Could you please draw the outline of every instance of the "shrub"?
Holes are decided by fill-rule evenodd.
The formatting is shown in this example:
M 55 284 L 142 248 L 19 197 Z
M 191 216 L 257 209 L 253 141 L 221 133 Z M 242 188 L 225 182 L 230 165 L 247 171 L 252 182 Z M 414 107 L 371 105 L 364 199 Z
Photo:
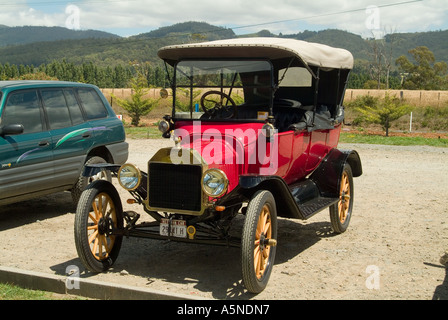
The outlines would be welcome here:
M 387 136 L 389 136 L 389 129 L 393 121 L 397 120 L 412 110 L 410 106 L 404 103 L 397 97 L 390 97 L 387 92 L 384 99 L 368 96 L 363 96 L 356 99 L 353 104 L 354 109 L 361 114 L 361 120 L 368 123 L 373 123 L 381 125 Z
M 128 114 L 131 118 L 131 125 L 138 126 L 140 121 L 141 117 L 146 115 L 154 108 L 156 104 L 160 99 L 154 99 L 144 98 L 148 91 L 146 87 L 147 87 L 147 80 L 141 75 L 139 75 L 131 80 L 131 86 L 133 90 L 130 100 L 120 99 L 113 95 L 113 98 L 117 100 L 117 102 Z

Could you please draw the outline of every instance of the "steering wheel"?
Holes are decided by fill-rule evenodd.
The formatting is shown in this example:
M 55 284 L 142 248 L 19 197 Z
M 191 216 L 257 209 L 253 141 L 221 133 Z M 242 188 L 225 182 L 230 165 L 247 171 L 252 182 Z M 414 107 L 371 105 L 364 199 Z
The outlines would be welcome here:
M 236 104 L 234 100 L 227 94 L 223 92 L 219 91 L 209 91 L 204 94 L 201 99 L 200 103 L 205 115 L 209 117 L 209 119 L 219 118 L 222 119 L 229 119 L 234 117 L 236 113 Z M 227 102 L 224 105 L 224 100 Z

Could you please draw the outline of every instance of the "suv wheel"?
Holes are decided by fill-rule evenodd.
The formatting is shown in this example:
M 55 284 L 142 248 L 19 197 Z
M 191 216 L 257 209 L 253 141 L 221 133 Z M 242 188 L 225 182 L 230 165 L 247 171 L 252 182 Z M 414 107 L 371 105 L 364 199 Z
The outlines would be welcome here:
M 83 176 L 83 173 L 85 166 L 93 164 L 107 163 L 102 157 L 97 156 L 89 157 L 81 171 L 79 178 L 74 186 L 71 190 L 72 199 L 76 205 L 81 197 L 82 192 L 86 189 L 88 185 L 94 181 L 99 180 L 106 180 L 110 182 L 112 181 L 112 177 L 110 171 L 102 171 L 96 175 L 88 177 Z

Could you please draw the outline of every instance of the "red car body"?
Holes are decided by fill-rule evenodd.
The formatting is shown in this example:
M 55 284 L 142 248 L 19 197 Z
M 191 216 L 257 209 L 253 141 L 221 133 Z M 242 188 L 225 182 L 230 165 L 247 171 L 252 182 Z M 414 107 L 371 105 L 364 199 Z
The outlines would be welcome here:
M 230 123 L 214 122 L 198 123 L 195 130 L 194 121 L 177 121 L 174 129 L 181 129 L 189 135 L 182 136 L 181 148 L 195 149 L 209 165 L 210 168 L 217 168 L 225 171 L 229 180 L 229 192 L 237 186 L 241 175 L 254 174 L 260 174 L 260 168 L 267 167 L 263 160 L 256 156 L 252 162 L 248 160 L 257 150 L 257 142 L 263 126 L 263 123 Z M 281 177 L 288 185 L 302 179 L 314 170 L 333 148 L 337 147 L 342 124 L 338 124 L 335 129 L 296 133 L 289 131 L 277 134 L 278 156 L 278 167 L 269 174 Z M 213 139 L 217 137 L 215 131 L 219 132 L 223 142 L 213 146 Z M 244 160 L 241 160 L 241 155 L 237 150 L 244 150 Z M 268 148 L 265 158 L 270 158 L 270 149 Z M 211 155 L 210 150 L 215 151 Z M 225 133 L 227 131 L 235 134 Z M 211 131 L 212 133 L 204 134 Z

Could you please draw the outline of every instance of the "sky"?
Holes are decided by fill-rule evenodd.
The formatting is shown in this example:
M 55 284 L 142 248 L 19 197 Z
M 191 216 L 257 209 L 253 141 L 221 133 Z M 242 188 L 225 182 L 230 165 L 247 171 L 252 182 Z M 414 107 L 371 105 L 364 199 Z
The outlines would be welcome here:
M 189 21 L 199 21 L 222 27 L 231 28 L 238 34 L 247 34 L 266 29 L 275 34 L 290 34 L 302 32 L 306 30 L 317 31 L 332 28 L 348 31 L 366 37 L 380 37 L 386 33 L 417 32 L 444 30 L 448 29 L 448 0 L 313 0 L 256 0 L 193 0 L 79 0 L 0 0 L 0 25 L 15 26 L 59 26 L 79 30 L 95 29 L 113 33 L 122 36 L 130 36 L 146 32 L 177 23 Z

